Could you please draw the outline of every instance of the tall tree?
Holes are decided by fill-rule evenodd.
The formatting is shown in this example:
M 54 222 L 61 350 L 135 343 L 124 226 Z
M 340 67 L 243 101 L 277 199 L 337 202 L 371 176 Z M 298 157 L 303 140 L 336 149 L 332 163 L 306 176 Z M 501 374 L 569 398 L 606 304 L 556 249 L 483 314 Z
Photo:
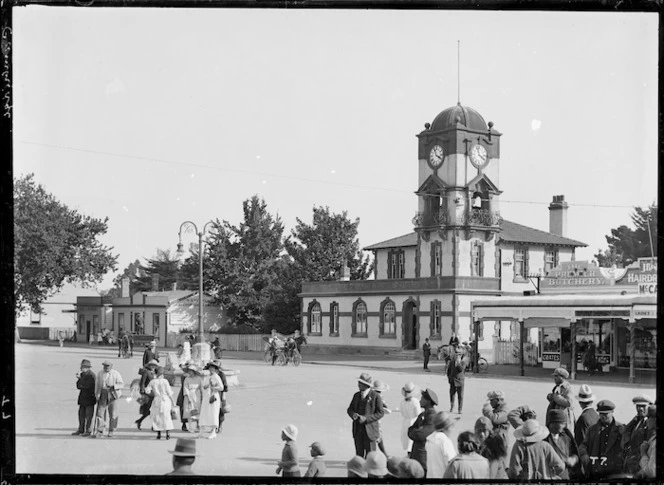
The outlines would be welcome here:
M 277 270 L 283 245 L 282 238 L 284 228 L 280 218 L 269 214 L 265 201 L 256 196 L 243 202 L 244 221 L 235 227 L 226 221 L 222 222 L 216 221 L 207 240 L 207 255 L 204 274 L 206 279 L 205 287 L 209 289 L 224 309 L 231 322 L 247 325 L 258 330 L 263 330 L 264 311 L 278 289 Z
M 171 290 L 174 283 L 178 282 L 180 261 L 176 256 L 170 254 L 170 250 L 157 249 L 157 253 L 155 257 L 146 260 L 146 264 L 141 264 L 139 274 L 132 283 L 132 292 L 143 291 L 164 291 Z M 156 281 L 156 288 L 153 287 L 153 281 Z
M 142 271 L 140 262 L 137 258 L 135 261 L 130 263 L 121 273 L 117 274 L 113 281 L 113 286 L 105 295 L 112 298 L 116 298 L 122 296 L 122 281 L 124 277 L 129 278 L 130 286 L 141 274 Z
M 14 181 L 14 283 L 15 311 L 17 315 L 30 308 L 41 312 L 41 303 L 55 293 L 66 283 L 80 282 L 85 285 L 100 282 L 109 270 L 116 270 L 117 256 L 112 254 L 112 248 L 104 246 L 98 239 L 107 232 L 108 217 L 102 220 L 83 215 L 63 204 L 34 180 L 34 175 L 30 174 Z
M 657 255 L 658 239 L 657 241 L 658 208 L 657 204 L 653 204 L 646 208 L 636 207 L 630 216 L 634 229 L 624 225 L 611 229 L 611 235 L 605 236 L 609 247 L 605 250 L 601 250 L 594 256 L 599 266 L 608 267 L 615 265 L 619 267 L 625 267 L 642 257 L 648 257 L 652 255 Z

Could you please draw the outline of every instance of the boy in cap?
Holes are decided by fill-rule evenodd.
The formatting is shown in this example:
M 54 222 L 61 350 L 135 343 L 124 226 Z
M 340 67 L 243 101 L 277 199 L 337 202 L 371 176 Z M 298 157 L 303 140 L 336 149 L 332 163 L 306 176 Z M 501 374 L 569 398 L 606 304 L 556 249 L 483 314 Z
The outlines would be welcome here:
M 359 391 L 354 394 L 350 404 L 346 412 L 353 421 L 352 430 L 355 446 L 356 455 L 364 457 L 371 451 L 375 451 L 380 434 L 378 422 L 385 414 L 382 399 L 379 393 L 372 389 L 372 379 L 370 375 L 363 372 L 357 380 Z
M 324 449 L 320 442 L 315 442 L 310 445 L 310 453 L 313 458 L 309 465 L 307 470 L 304 475 L 304 477 L 324 477 L 326 474 L 326 466 L 324 461 L 322 457 L 325 453 Z
M 603 400 L 598 402 L 597 409 L 600 417 L 598 422 L 590 427 L 584 440 L 579 447 L 579 454 L 586 478 L 593 480 L 608 478 L 622 473 L 624 458 L 621 442 L 621 429 L 623 425 L 615 421 L 613 414 L 616 405 L 611 400 Z
M 549 411 L 553 409 L 562 409 L 566 411 L 567 421 L 567 425 L 569 428 L 573 428 L 575 423 L 575 418 L 573 408 L 573 394 L 571 386 L 567 380 L 569 378 L 569 374 L 567 370 L 563 368 L 556 368 L 552 374 L 555 384 L 552 392 L 547 395 L 547 399 L 549 402 L 547 409 L 546 424 L 548 426 Z
M 365 468 L 366 464 L 365 459 L 361 457 L 356 455 L 347 462 L 347 477 L 358 478 L 367 478 L 367 473 Z
M 552 447 L 565 464 L 565 470 L 558 476 L 564 480 L 576 479 L 580 478 L 580 466 L 577 446 L 572 434 L 566 425 L 566 418 L 565 411 L 560 409 L 557 409 L 549 411 L 548 422 L 549 420 L 548 428 L 550 432 L 545 439 Z
M 595 397 L 590 386 L 585 384 L 580 387 L 579 392 L 576 398 L 582 410 L 581 414 L 575 424 L 574 431 L 575 440 L 578 447 L 584 440 L 588 429 L 593 425 L 597 423 L 599 419 L 599 415 L 595 409 L 592 406 L 595 400 Z
M 641 456 L 640 445 L 647 440 L 647 423 L 649 419 L 647 413 L 648 406 L 652 405 L 653 401 L 648 397 L 644 395 L 638 395 L 632 399 L 636 409 L 636 416 L 623 428 L 621 444 L 622 444 L 625 458 L 624 468 L 625 472 L 633 475 L 637 473 L 640 468 L 639 464 Z
M 420 405 L 423 410 L 412 425 L 408 430 L 408 436 L 413 442 L 410 458 L 418 461 L 422 466 L 426 474 L 427 459 L 426 446 L 427 437 L 435 431 L 433 419 L 436 412 L 435 407 L 438 403 L 438 398 L 435 392 L 428 388 L 421 393 Z
M 507 442 L 508 424 L 508 415 L 507 406 L 503 392 L 499 390 L 494 390 L 487 393 L 488 402 L 485 403 L 482 409 L 482 414 L 491 420 L 494 432 L 503 438 L 506 444 Z
M 281 461 L 278 461 L 278 466 L 275 472 L 278 474 L 283 472 L 282 477 L 301 477 L 299 466 L 298 453 L 295 441 L 297 437 L 298 431 L 297 427 L 291 424 L 281 429 L 281 437 L 285 444 L 282 453 Z
M 176 442 L 175 449 L 168 452 L 173 455 L 172 462 L 174 470 L 171 472 L 165 475 L 195 475 L 191 468 L 197 455 L 196 452 L 196 442 L 192 439 L 188 439 L 178 438 Z
M 92 421 L 94 413 L 94 408 L 96 403 L 95 392 L 96 377 L 91 368 L 91 362 L 87 359 L 83 359 L 80 365 L 80 372 L 76 374 L 77 378 L 76 386 L 79 391 L 78 401 L 79 409 L 78 413 L 79 425 L 78 429 L 72 435 L 90 436 L 92 428 Z

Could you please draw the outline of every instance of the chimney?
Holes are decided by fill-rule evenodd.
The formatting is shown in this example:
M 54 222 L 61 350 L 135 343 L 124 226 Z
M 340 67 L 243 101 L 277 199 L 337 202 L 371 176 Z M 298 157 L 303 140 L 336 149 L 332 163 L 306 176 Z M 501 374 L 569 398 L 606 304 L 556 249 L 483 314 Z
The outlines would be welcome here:
M 130 297 L 129 296 L 130 286 L 130 280 L 128 277 L 124 277 L 121 281 L 121 297 L 126 298 Z
M 347 263 L 344 263 L 342 270 L 341 281 L 350 281 L 350 270 Z
M 152 291 L 155 292 L 159 291 L 159 274 L 153 274 L 152 277 Z
M 550 214 L 549 221 L 549 232 L 563 237 L 567 237 L 567 215 L 568 205 L 565 201 L 564 195 L 555 195 L 549 207 Z

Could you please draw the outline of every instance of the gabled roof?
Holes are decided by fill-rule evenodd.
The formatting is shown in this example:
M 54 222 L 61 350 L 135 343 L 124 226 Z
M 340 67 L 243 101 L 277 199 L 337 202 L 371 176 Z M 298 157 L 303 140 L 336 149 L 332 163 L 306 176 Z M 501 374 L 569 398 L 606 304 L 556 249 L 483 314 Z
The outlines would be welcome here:
M 418 194 L 434 192 L 440 191 L 446 188 L 447 186 L 437 175 L 433 174 L 429 176 L 415 193 Z
M 484 172 L 480 173 L 467 184 L 469 188 L 475 188 L 479 186 L 484 189 L 492 192 L 497 194 L 501 194 L 502 192 L 486 175 Z
M 529 227 L 502 219 L 500 226 L 502 230 L 498 235 L 500 242 L 521 243 L 526 243 L 534 245 L 546 245 L 580 247 L 587 247 L 585 243 Z M 371 250 L 417 246 L 417 232 L 411 232 L 411 233 L 391 239 L 363 248 L 365 250 Z
M 199 294 L 195 291 L 189 290 L 173 290 L 169 291 L 158 291 L 140 292 L 148 297 L 166 297 L 168 302 L 171 303 L 175 301 L 183 299 L 187 297 L 193 296 Z

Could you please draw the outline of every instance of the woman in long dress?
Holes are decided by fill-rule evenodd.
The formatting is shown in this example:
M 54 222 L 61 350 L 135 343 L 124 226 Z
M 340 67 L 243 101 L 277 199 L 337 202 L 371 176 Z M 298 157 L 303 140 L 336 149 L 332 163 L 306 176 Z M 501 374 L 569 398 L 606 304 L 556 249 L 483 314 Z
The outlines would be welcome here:
M 198 423 L 202 400 L 202 378 L 196 365 L 190 364 L 187 370 L 188 375 L 185 379 L 183 385 L 183 396 L 184 394 L 183 405 L 184 409 L 183 416 L 187 421 L 187 427 L 189 431 L 193 433 L 198 431 Z
M 221 393 L 224 389 L 221 379 L 215 372 L 209 370 L 211 366 L 218 367 L 212 362 L 206 365 L 203 378 L 203 393 L 199 424 L 201 431 L 201 435 L 205 435 L 209 439 L 214 439 L 216 436 L 216 431 L 219 425 L 219 413 L 221 402 Z
M 413 444 L 412 440 L 408 436 L 408 430 L 422 411 L 419 400 L 418 390 L 414 383 L 408 382 L 403 387 L 401 391 L 404 398 L 400 405 L 399 409 L 403 419 L 401 429 L 401 441 L 403 449 L 407 452 L 409 457 Z
M 161 439 L 161 432 L 166 431 L 166 440 L 170 439 L 169 431 L 173 429 L 173 423 L 171 415 L 171 410 L 175 403 L 173 397 L 173 392 L 169 383 L 164 377 L 164 371 L 163 367 L 159 366 L 156 371 L 156 377 L 148 383 L 145 389 L 146 394 L 154 396 L 150 410 L 150 415 L 153 425 L 153 430 L 158 432 L 156 439 Z

